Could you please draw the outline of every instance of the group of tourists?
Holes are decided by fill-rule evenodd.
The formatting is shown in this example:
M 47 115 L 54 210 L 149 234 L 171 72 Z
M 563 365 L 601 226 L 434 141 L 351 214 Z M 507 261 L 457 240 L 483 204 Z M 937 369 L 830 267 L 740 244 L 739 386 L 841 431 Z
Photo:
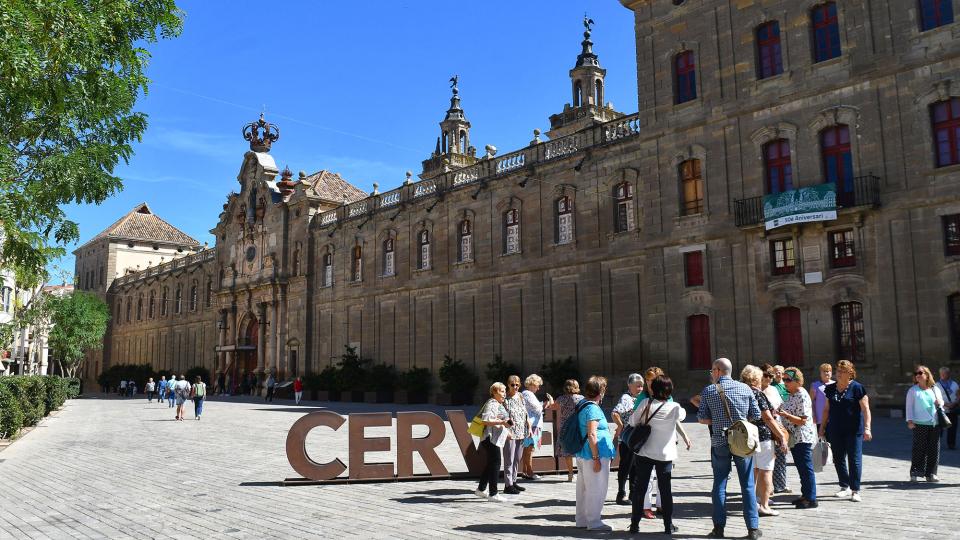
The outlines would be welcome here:
M 487 459 L 475 495 L 490 501 L 504 502 L 497 485 L 502 465 L 505 494 L 518 495 L 525 489 L 517 479 L 539 480 L 533 468 L 533 454 L 540 445 L 544 411 L 556 410 L 555 436 L 556 454 L 567 471 L 567 481 L 574 480 L 573 459 L 577 461 L 575 526 L 594 531 L 612 530 L 601 518 L 608 487 L 611 462 L 619 454 L 616 503 L 631 506 L 630 532 L 638 532 L 640 520 L 661 518 L 664 532 L 671 535 L 679 530 L 673 522 L 672 468 L 681 441 L 689 451 L 693 444 L 682 424 L 688 412 L 673 399 L 674 382 L 659 368 L 651 367 L 643 374 L 631 374 L 626 380 L 627 389 L 613 408 L 610 423 L 600 406 L 607 390 L 607 378 L 592 375 L 581 389 L 577 380 L 566 380 L 563 396 L 537 398 L 542 379 L 532 374 L 523 381 L 516 375 L 490 386 L 490 396 L 474 420 L 483 426 L 480 445 Z M 761 538 L 759 518 L 780 515 L 770 504 L 774 493 L 792 493 L 786 482 L 786 454 L 790 452 L 800 480 L 800 495 L 790 502 L 799 510 L 819 507 L 815 474 L 832 456 L 840 488 L 834 497 L 861 503 L 862 443 L 872 440 L 872 416 L 866 388 L 858 381 L 855 365 L 846 360 L 819 366 L 818 378 L 807 387 L 800 367 L 747 365 L 734 380 L 732 363 L 724 357 L 713 362 L 708 385 L 689 401 L 697 410 L 697 421 L 709 427 L 713 477 L 711 538 L 724 538 L 726 522 L 726 484 L 734 468 L 740 484 L 748 538 Z M 906 421 L 913 434 L 913 454 L 909 480 L 936 482 L 941 434 L 946 431 L 948 449 L 956 448 L 956 421 L 960 406 L 960 385 L 950 379 L 949 369 L 941 368 L 938 383 L 926 366 L 917 366 L 906 401 Z
M 195 419 L 199 421 L 202 415 L 204 402 L 207 395 L 207 388 L 201 376 L 197 376 L 192 384 L 187 381 L 185 375 L 181 374 L 178 379 L 173 374 L 168 381 L 166 376 L 161 376 L 160 382 L 154 382 L 154 378 L 150 378 L 145 386 L 148 402 L 152 402 L 156 392 L 157 403 L 161 403 L 166 400 L 170 409 L 176 407 L 175 420 L 182 421 L 184 414 L 184 405 L 188 400 L 192 400 L 194 404 Z

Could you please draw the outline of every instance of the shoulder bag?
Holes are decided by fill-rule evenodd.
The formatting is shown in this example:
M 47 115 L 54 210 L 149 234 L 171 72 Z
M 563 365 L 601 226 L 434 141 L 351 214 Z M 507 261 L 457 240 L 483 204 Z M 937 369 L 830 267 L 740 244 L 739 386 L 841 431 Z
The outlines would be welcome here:
M 651 435 L 652 429 L 649 424 L 650 420 L 659 412 L 666 403 L 664 401 L 652 414 L 648 414 L 650 408 L 651 400 L 648 400 L 645 408 L 642 414 L 642 418 L 646 420 L 637 425 L 631 430 L 627 443 L 631 451 L 635 454 L 639 453 Z
M 753 455 L 759 447 L 759 434 L 756 426 L 745 419 L 735 421 L 731 414 L 729 405 L 723 389 L 720 383 L 716 383 L 716 387 L 723 403 L 725 411 L 732 424 L 726 431 L 725 435 L 731 453 L 740 457 L 748 457 Z

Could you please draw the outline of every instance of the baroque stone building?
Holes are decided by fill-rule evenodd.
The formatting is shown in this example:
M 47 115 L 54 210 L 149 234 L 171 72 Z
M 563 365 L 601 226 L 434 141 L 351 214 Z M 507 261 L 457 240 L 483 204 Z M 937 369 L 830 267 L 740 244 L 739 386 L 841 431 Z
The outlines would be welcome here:
M 636 20 L 638 112 L 626 116 L 604 103 L 604 71 L 593 51 L 589 26 L 570 76 L 571 102 L 553 116 L 545 141 L 537 131 L 529 146 L 500 156 L 492 146 L 478 157 L 454 77 L 452 95 L 436 147 L 419 176 L 388 192 L 365 194 L 332 172 L 281 174 L 268 151 L 280 132 L 261 118 L 245 130 L 251 145 L 217 224 L 215 249 L 115 279 L 110 289 L 114 319 L 103 363 L 142 361 L 180 369 L 201 362 L 215 372 L 275 372 L 282 378 L 319 371 L 353 344 L 363 356 L 398 366 L 438 368 L 445 355 L 463 360 L 480 372 L 497 353 L 529 374 L 548 360 L 574 357 L 584 372 L 618 377 L 651 365 L 662 366 L 686 392 L 703 384 L 711 358 L 729 356 L 737 366 L 768 361 L 814 368 L 821 363 L 850 357 L 881 402 L 893 403 L 914 362 L 938 365 L 960 357 L 960 26 L 953 22 L 953 2 L 621 0 Z M 836 218 L 765 228 L 763 196 L 832 183 L 837 203 Z M 132 302 L 164 294 L 175 299 L 168 311 L 133 320 L 125 314 Z M 203 335 L 172 350 L 170 336 L 186 327 Z

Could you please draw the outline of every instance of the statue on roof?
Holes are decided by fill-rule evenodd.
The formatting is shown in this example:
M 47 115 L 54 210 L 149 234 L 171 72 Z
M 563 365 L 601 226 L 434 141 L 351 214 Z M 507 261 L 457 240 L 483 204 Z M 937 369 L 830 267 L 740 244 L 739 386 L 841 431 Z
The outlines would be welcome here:
M 454 75 L 450 80 L 451 86 L 452 91 L 454 95 L 458 95 L 458 83 L 459 77 L 458 75 Z
M 583 24 L 585 28 L 588 33 L 592 31 L 592 27 L 595 23 L 593 20 L 588 17 L 586 13 L 585 13 L 584 17 Z

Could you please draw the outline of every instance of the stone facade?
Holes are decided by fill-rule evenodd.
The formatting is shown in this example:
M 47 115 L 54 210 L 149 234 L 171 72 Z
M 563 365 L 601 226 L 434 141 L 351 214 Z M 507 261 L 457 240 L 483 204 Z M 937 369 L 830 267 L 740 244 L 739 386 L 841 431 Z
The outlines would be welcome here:
M 939 366 L 958 355 L 957 303 L 952 312 L 947 299 L 960 291 L 960 257 L 945 247 L 945 216 L 960 214 L 960 165 L 937 166 L 931 112 L 933 104 L 960 97 L 960 27 L 954 22 L 923 32 L 916 5 L 872 1 L 836 3 L 829 41 L 839 39 L 839 56 L 820 61 L 814 18 L 827 5 L 813 1 L 620 0 L 635 15 L 639 105 L 637 114 L 625 116 L 601 104 L 604 77 L 587 34 L 571 78 L 575 103 L 551 118 L 551 138 L 499 157 L 493 147 L 477 158 L 456 88 L 435 153 L 425 162 L 420 181 L 366 197 L 329 173 L 279 175 L 269 151 L 269 125 L 255 123 L 238 180 L 241 192 L 230 195 L 215 229 L 217 248 L 175 270 L 126 276 L 113 283 L 113 298 L 137 298 L 152 291 L 213 279 L 210 307 L 112 328 L 113 361 L 131 361 L 140 349 L 159 368 L 201 363 L 216 371 L 273 371 L 282 377 L 317 371 L 337 360 L 345 345 L 356 345 L 361 355 L 405 369 L 413 365 L 437 370 L 445 355 L 460 359 L 480 372 L 497 353 L 530 373 L 552 359 L 577 358 L 584 374 L 600 373 L 617 378 L 655 364 L 671 373 L 683 393 L 703 384 L 711 357 L 729 356 L 736 366 L 778 360 L 810 368 L 848 356 L 856 359 L 860 377 L 878 391 L 878 401 L 899 401 L 899 386 L 917 361 Z M 764 229 L 760 199 L 788 168 L 788 189 L 820 185 L 832 173 L 825 135 L 844 133 L 837 219 Z M 177 349 L 129 347 L 177 329 L 187 330 Z

